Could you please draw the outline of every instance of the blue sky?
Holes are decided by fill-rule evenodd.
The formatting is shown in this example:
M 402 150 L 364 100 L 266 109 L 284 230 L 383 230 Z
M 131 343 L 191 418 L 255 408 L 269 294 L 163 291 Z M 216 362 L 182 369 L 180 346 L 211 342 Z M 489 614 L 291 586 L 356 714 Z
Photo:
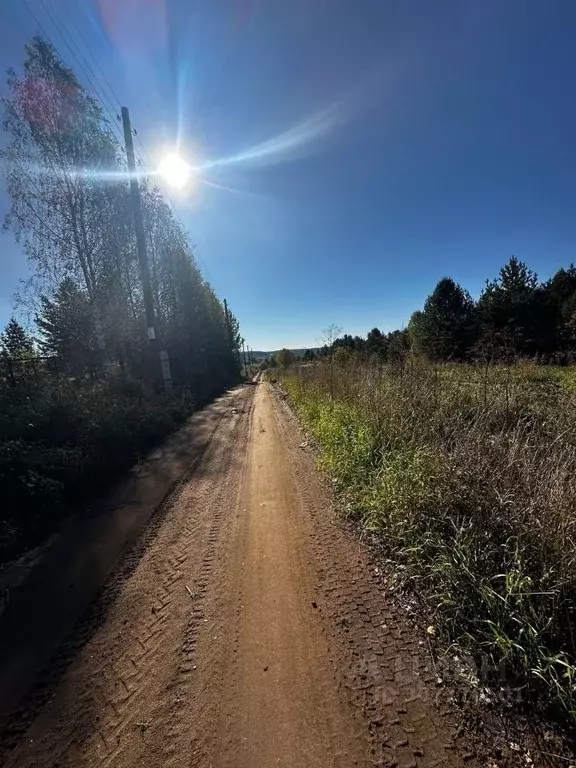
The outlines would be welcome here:
M 68 32 L 94 67 L 96 60 L 121 101 L 130 107 L 133 121 L 151 158 L 178 141 L 186 155 L 207 166 L 195 193 L 173 199 L 190 232 L 201 267 L 221 297 L 226 297 L 239 318 L 246 340 L 255 349 L 316 345 L 321 329 L 333 323 L 362 336 L 374 325 L 386 331 L 404 325 L 441 276 L 450 275 L 476 295 L 512 253 L 524 260 L 544 278 L 576 258 L 576 44 L 576 1 L 565 0 L 209 0 L 26 0 L 67 62 L 89 85 L 59 32 Z M 0 69 L 21 66 L 25 41 L 38 30 L 23 0 L 7 0 L 0 11 Z M 9 319 L 13 291 L 27 272 L 26 260 L 9 235 L 2 235 L 0 258 L 0 324 Z M 0 187 L 0 215 L 8 204 Z M 96 85 L 109 93 L 99 72 Z

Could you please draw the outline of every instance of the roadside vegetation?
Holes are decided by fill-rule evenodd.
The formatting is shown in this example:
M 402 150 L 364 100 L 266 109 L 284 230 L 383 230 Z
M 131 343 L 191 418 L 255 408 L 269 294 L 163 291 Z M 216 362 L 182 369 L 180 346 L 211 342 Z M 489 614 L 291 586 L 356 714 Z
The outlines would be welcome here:
M 319 445 L 321 465 L 335 482 L 347 514 L 378 544 L 390 564 L 388 579 L 392 588 L 415 590 L 428 604 L 431 631 L 457 654 L 475 660 L 479 693 L 485 684 L 512 703 L 524 702 L 573 719 L 576 707 L 576 369 L 567 364 L 573 360 L 576 272 L 572 265 L 542 285 L 520 261 L 512 258 L 476 302 L 449 278 L 443 279 L 405 330 L 384 335 L 375 329 L 365 338 L 341 336 L 325 346 L 319 359 L 284 367 L 279 374 L 302 421 Z
M 18 295 L 17 308 L 23 324 L 12 318 L 0 338 L 0 564 L 52 531 L 65 513 L 103 488 L 185 419 L 193 409 L 240 380 L 240 332 L 235 316 L 221 303 L 198 269 L 186 234 L 159 188 L 143 173 L 140 183 L 158 345 L 169 352 L 174 394 L 161 394 L 158 352 L 149 350 L 142 287 L 124 155 L 114 127 L 48 42 L 36 36 L 27 46 L 21 72 L 9 71 L 4 109 L 2 163 L 10 205 L 4 227 L 13 233 L 28 259 L 31 276 Z
M 517 689 L 522 698 L 559 707 L 574 716 L 576 712 L 576 649 L 574 643 L 576 600 L 576 554 L 574 537 L 576 500 L 576 412 L 575 377 L 526 365 L 515 367 L 434 366 L 412 358 L 401 367 L 375 366 L 351 360 L 343 367 L 319 364 L 282 377 L 303 423 L 320 444 L 320 461 L 339 488 L 347 513 L 367 535 L 376 536 L 393 566 L 390 584 L 396 588 L 413 588 L 426 598 L 430 608 L 431 631 L 459 645 L 474 657 L 482 683 Z

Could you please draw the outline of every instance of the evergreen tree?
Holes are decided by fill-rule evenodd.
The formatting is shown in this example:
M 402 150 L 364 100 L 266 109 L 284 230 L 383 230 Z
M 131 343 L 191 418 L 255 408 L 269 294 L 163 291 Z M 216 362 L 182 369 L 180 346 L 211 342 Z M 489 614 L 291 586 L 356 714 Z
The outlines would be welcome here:
M 539 324 L 543 305 L 543 296 L 539 289 L 537 275 L 513 255 L 501 269 L 498 278 L 488 282 L 478 301 L 478 309 L 481 332 L 480 343 L 482 347 L 492 349 L 496 354 L 515 355 L 534 355 L 541 351 L 539 343 L 542 337 L 542 330 Z
M 563 268 L 559 269 L 550 280 L 541 287 L 542 298 L 541 307 L 545 309 L 543 320 L 546 324 L 546 332 L 547 352 L 566 360 L 566 355 L 573 355 L 576 348 L 575 328 L 576 296 L 576 268 L 572 263 L 567 269 Z
M 412 314 L 408 330 L 410 339 L 415 348 L 431 360 L 445 361 L 450 360 L 462 360 L 467 356 L 474 339 L 475 307 L 470 295 L 450 278 L 445 277 L 440 280 L 431 295 L 426 299 L 423 310 Z
M 60 367 L 79 373 L 98 363 L 98 348 L 94 318 L 88 298 L 70 278 L 65 278 L 61 283 L 58 290 L 52 299 L 45 296 L 41 296 L 41 308 L 36 318 L 36 322 L 42 334 L 40 345 L 43 353 L 54 358 Z
M 345 335 L 335 340 L 333 344 L 334 349 L 339 348 L 344 348 L 349 350 L 354 351 L 356 347 L 355 339 L 349 334 L 345 334 Z
M 386 355 L 386 343 L 385 338 L 381 331 L 377 328 L 373 328 L 367 335 L 366 344 L 365 346 L 367 355 L 377 357 L 384 359 Z
M 11 318 L 0 337 L 0 351 L 3 357 L 15 360 L 22 359 L 31 359 L 34 355 L 34 343 L 33 339 L 15 319 Z
M 395 363 L 402 362 L 406 357 L 410 351 L 410 337 L 407 329 L 393 331 L 386 336 L 386 358 L 388 362 Z
M 365 351 L 366 344 L 366 340 L 360 336 L 356 335 L 354 338 L 354 348 L 356 351 L 361 353 Z

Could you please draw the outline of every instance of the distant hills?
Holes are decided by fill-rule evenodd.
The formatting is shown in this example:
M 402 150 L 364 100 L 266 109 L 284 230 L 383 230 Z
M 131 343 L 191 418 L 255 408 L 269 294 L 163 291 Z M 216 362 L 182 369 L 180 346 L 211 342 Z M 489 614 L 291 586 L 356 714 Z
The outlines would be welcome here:
M 258 361 L 266 359 L 276 354 L 281 350 L 274 350 L 272 351 L 251 351 L 252 356 Z M 294 354 L 300 357 L 303 356 L 307 348 L 303 348 L 299 349 L 290 349 Z M 317 353 L 320 349 L 319 347 L 311 347 L 310 350 Z

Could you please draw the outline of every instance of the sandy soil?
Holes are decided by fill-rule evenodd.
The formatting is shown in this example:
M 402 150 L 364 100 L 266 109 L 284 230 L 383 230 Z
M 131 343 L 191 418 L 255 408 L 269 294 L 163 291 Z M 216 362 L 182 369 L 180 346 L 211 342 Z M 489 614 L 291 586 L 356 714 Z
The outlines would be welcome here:
M 195 463 L 155 517 L 138 530 L 138 540 L 113 568 L 111 554 L 105 564 L 112 573 L 90 608 L 75 625 L 52 665 L 24 703 L 6 715 L 3 744 L 7 768 L 101 766 L 196 766 L 200 768 L 287 768 L 371 766 L 451 766 L 487 764 L 463 753 L 454 735 L 450 713 L 440 713 L 434 703 L 434 673 L 427 666 L 419 635 L 396 612 L 365 549 L 338 525 L 310 454 L 287 406 L 267 383 L 237 389 L 216 404 L 218 428 L 207 430 Z

